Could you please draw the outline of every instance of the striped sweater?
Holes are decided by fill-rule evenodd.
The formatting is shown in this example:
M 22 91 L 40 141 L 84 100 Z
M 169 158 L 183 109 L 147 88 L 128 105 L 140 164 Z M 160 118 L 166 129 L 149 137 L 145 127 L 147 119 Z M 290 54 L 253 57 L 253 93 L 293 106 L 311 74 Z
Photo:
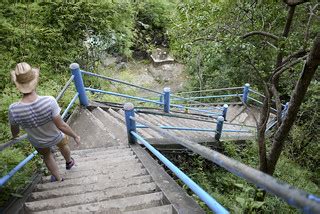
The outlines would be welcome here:
M 57 128 L 53 122 L 53 117 L 59 115 L 61 110 L 56 101 L 52 96 L 38 96 L 36 100 L 31 103 L 27 103 L 17 102 L 10 105 L 9 110 L 9 120 L 12 125 L 18 125 L 22 127 L 28 134 L 28 138 L 32 145 L 37 148 L 45 148 L 50 147 L 55 145 L 63 139 L 63 133 Z

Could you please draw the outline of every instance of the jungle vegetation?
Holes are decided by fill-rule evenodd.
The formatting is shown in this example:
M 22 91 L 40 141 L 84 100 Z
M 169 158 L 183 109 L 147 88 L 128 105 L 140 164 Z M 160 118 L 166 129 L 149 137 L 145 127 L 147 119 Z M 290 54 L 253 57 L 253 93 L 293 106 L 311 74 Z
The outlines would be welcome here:
M 38 90 L 40 94 L 56 95 L 69 77 L 69 64 L 76 61 L 87 70 L 94 71 L 99 67 L 102 58 L 108 54 L 120 57 L 124 60 L 135 60 L 136 56 L 145 57 L 154 49 L 161 46 L 168 48 L 178 61 L 186 65 L 186 71 L 189 76 L 187 90 L 200 90 L 230 86 L 240 86 L 248 82 L 255 88 L 266 95 L 258 128 L 258 140 L 244 145 L 224 144 L 224 152 L 230 156 L 309 192 L 320 195 L 320 159 L 319 155 L 320 147 L 320 85 L 319 81 L 320 47 L 320 2 L 316 0 L 285 0 L 281 1 L 265 0 L 208 0 L 191 1 L 169 0 L 150 0 L 140 1 L 130 0 L 116 1 L 106 0 L 84 1 L 16 1 L 2 0 L 0 4 L 0 88 L 2 92 L 0 96 L 0 143 L 4 143 L 11 139 L 7 116 L 9 105 L 19 99 L 19 94 L 11 82 L 9 73 L 17 62 L 25 61 L 41 69 L 41 77 Z M 255 187 L 221 169 L 214 167 L 198 156 L 186 157 L 186 161 L 174 160 L 214 197 L 233 212 L 240 213 L 256 212 L 265 213 L 294 213 L 298 211 L 290 207 L 280 200 L 267 194 L 257 199 Z M 1 191 L 0 206 L 4 205 L 10 196 L 19 197 L 19 191 L 29 182 L 31 175 L 41 166 L 39 158 L 31 162 L 8 183 Z M 0 176 L 4 175 L 33 150 L 27 141 L 0 152 Z M 264 136 L 266 118 L 273 104 L 280 115 L 281 110 L 279 103 L 287 103 L 291 106 L 286 118 L 274 129 L 271 136 Z M 63 106 L 67 104 L 72 95 L 67 94 L 60 104 Z M 184 163 L 193 163 L 191 168 Z M 277 103 L 271 103 L 274 98 Z

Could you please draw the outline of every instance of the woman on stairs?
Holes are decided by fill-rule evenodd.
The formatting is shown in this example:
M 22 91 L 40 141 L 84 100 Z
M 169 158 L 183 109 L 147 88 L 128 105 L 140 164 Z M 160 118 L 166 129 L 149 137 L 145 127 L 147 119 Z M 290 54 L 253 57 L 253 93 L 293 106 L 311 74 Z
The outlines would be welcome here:
M 15 70 L 11 71 L 11 77 L 17 88 L 22 94 L 22 99 L 18 102 L 11 104 L 9 108 L 9 120 L 11 127 L 11 131 L 13 138 L 17 137 L 20 130 L 20 126 L 27 132 L 29 141 L 42 156 L 45 163 L 52 175 L 51 177 L 51 181 L 64 181 L 60 174 L 57 164 L 51 152 L 50 147 L 55 146 L 56 144 L 66 161 L 66 169 L 70 170 L 75 163 L 74 159 L 71 156 L 68 144 L 68 138 L 64 134 L 74 138 L 74 139 L 78 146 L 80 143 L 80 138 L 70 127 L 70 126 L 63 121 L 60 115 L 61 108 L 58 105 L 56 100 L 51 96 L 40 96 L 35 92 L 39 77 L 39 69 L 32 68 L 29 64 L 23 62 L 17 64 Z

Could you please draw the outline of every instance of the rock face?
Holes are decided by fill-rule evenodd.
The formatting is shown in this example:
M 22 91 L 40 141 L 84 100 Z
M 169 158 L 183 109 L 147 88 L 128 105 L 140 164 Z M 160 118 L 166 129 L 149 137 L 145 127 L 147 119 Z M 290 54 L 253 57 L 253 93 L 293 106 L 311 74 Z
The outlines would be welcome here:
M 185 82 L 185 74 L 183 73 L 184 67 L 183 65 L 176 63 L 172 63 L 174 64 L 165 64 L 158 66 L 154 67 L 153 65 L 149 66 L 148 71 L 153 78 L 158 82 L 158 84 L 169 86 L 170 86 L 172 92 L 173 91 L 178 91 L 183 89 Z
M 174 58 L 172 58 L 169 54 L 167 50 L 163 50 L 159 48 L 158 48 L 151 54 L 150 58 L 151 57 L 154 67 L 166 64 L 169 64 L 174 63 Z

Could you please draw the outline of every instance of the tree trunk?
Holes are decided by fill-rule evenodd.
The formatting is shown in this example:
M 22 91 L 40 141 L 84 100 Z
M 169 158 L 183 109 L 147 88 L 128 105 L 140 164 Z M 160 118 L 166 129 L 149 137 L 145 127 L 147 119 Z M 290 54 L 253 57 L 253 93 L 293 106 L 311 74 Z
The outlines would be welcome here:
M 277 130 L 273 139 L 272 148 L 268 158 L 268 174 L 272 175 L 274 173 L 277 162 L 283 149 L 285 140 L 288 135 L 291 128 L 292 127 L 298 112 L 300 106 L 307 91 L 309 85 L 320 63 L 320 34 L 319 32 L 314 42 L 313 46 L 305 64 L 302 72 L 293 92 L 292 93 L 287 113 L 281 125 L 278 130 Z

